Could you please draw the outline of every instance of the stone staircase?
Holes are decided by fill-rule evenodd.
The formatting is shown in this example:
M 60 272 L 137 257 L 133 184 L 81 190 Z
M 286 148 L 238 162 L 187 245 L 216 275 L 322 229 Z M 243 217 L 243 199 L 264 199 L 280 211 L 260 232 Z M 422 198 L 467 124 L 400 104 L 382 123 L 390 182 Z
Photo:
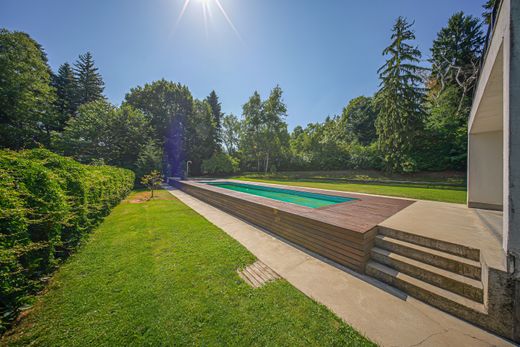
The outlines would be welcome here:
M 375 244 L 371 251 L 371 258 L 366 267 L 365 273 L 395 287 L 410 295 L 442 310 L 474 322 L 487 317 L 486 298 L 486 292 L 483 282 L 484 277 L 480 260 L 480 254 L 479 250 L 423 237 L 400 231 L 379 227 L 378 234 L 375 239 Z

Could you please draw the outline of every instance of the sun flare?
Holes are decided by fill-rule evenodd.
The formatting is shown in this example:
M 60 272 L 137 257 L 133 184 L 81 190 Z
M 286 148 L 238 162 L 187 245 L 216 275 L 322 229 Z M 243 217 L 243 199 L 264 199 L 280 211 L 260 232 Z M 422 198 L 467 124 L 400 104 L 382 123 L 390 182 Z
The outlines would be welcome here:
M 215 4 L 216 6 L 230 27 L 240 40 L 242 39 L 237 29 L 233 23 L 231 19 L 225 10 L 220 0 L 196 0 L 202 7 L 202 12 L 206 36 L 208 36 L 208 21 L 212 14 L 211 11 Z M 184 0 L 183 6 L 179 15 L 176 22 L 176 27 L 178 26 L 182 19 L 186 11 L 192 0 Z

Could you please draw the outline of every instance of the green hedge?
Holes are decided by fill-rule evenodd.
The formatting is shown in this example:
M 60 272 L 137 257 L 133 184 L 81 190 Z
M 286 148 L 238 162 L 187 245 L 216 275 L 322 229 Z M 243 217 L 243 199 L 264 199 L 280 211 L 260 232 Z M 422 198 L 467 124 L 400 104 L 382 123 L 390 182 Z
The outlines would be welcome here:
M 18 151 L 0 150 L 0 333 L 4 331 L 11 320 L 15 318 L 20 308 L 30 303 L 31 294 L 40 291 L 48 274 L 79 245 L 85 234 L 92 230 L 133 187 L 135 175 L 129 170 L 105 166 L 91 166 L 80 164 L 73 160 L 42 149 Z

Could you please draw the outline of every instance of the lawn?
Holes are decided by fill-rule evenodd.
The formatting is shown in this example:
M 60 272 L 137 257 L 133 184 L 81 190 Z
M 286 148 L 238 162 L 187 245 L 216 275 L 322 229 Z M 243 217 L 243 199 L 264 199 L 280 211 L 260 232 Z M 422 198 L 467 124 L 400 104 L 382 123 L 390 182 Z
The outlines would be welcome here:
M 431 184 L 417 184 L 395 183 L 390 182 L 386 183 L 359 183 L 335 182 L 320 180 L 320 178 L 297 178 L 273 177 L 259 178 L 251 176 L 232 177 L 239 180 L 289 185 L 290 186 L 296 186 L 317 188 L 353 192 L 383 195 L 408 198 L 438 201 L 456 203 L 466 203 L 466 189 L 462 187 L 452 186 L 453 187 Z
M 142 193 L 135 194 L 115 208 L 80 251 L 69 259 L 53 277 L 47 290 L 12 331 L 6 334 L 0 344 L 53 346 L 58 345 L 76 346 L 179 345 L 281 345 L 291 346 L 314 345 L 347 345 L 360 346 L 372 344 L 323 306 L 318 304 L 283 280 L 272 282 L 259 289 L 253 289 L 240 279 L 235 270 L 253 262 L 256 258 L 233 239 L 165 191 L 159 191 L 158 199 L 145 202 L 138 201 Z

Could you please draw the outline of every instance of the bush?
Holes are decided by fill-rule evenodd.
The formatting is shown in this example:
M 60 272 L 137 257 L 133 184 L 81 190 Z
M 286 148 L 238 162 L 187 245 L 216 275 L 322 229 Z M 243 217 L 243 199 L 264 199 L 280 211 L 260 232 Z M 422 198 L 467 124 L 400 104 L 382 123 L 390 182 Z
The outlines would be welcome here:
M 214 153 L 211 158 L 203 161 L 201 167 L 203 174 L 214 174 L 218 175 L 227 174 L 238 172 L 239 168 L 239 161 L 227 154 L 223 153 Z
M 352 143 L 349 148 L 350 159 L 349 160 L 349 168 L 354 169 L 382 169 L 382 161 L 377 147 L 377 143 L 373 143 L 367 146 L 362 145 L 357 143 Z
M 89 166 L 80 164 L 69 158 L 65 158 L 43 149 L 36 149 L 17 152 L 5 150 L 0 151 L 0 333 L 5 330 L 8 324 L 17 314 L 19 309 L 29 302 L 30 296 L 42 288 L 43 278 L 51 273 L 61 261 L 67 257 L 80 243 L 84 236 L 98 224 L 120 200 L 128 194 L 133 187 L 134 175 L 131 171 L 107 166 Z

